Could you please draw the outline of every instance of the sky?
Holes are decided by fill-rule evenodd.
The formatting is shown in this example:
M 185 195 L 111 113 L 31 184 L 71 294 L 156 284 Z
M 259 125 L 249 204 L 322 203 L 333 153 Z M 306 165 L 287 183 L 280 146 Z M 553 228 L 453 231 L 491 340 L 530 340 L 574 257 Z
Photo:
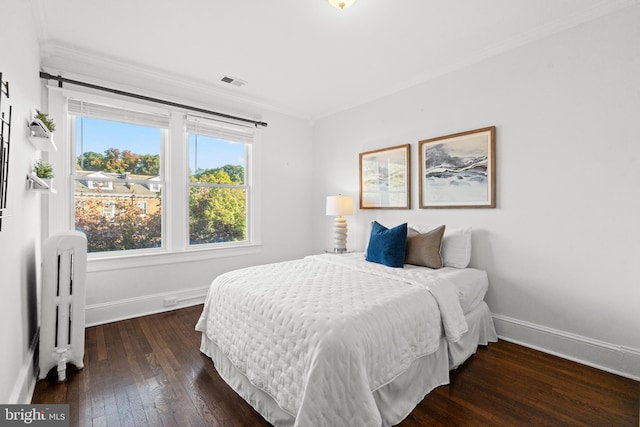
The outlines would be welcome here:
M 78 156 L 84 152 L 95 152 L 103 154 L 108 148 L 116 148 L 122 151 L 129 150 L 137 154 L 159 154 L 161 146 L 161 131 L 157 128 L 85 117 L 76 121 L 76 152 Z M 245 162 L 244 143 L 235 143 L 201 135 L 197 136 L 197 160 L 195 156 L 196 148 L 196 140 L 195 135 L 189 134 L 189 166 L 191 171 L 196 171 L 196 166 L 201 169 L 221 167 L 228 164 L 246 166 Z

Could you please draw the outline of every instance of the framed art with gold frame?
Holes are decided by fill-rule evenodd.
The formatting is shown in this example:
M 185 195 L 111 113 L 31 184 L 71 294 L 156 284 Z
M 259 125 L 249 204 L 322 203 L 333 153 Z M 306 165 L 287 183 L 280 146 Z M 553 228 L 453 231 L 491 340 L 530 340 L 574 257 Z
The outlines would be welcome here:
M 410 184 L 411 180 L 410 169 L 410 144 L 406 144 L 372 151 L 360 153 L 359 158 L 360 209 L 411 209 L 411 197 Z
M 425 140 L 419 142 L 419 184 L 420 208 L 495 208 L 496 204 L 495 130 L 495 126 L 483 128 Z

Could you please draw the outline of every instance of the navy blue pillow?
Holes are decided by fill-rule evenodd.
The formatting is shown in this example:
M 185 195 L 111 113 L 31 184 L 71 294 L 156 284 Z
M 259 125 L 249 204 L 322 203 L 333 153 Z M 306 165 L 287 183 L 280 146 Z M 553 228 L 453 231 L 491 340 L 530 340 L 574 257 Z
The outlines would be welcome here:
M 407 234 L 407 224 L 405 223 L 389 229 L 380 224 L 374 220 L 372 227 L 366 254 L 366 261 L 379 263 L 391 267 L 403 267 L 405 258 Z

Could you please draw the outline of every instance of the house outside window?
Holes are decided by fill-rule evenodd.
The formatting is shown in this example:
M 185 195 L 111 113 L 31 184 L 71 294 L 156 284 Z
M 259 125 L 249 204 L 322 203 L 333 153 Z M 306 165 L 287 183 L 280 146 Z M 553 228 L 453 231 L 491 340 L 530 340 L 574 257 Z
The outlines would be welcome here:
M 68 102 L 71 119 L 72 134 L 75 138 L 74 205 L 75 228 L 87 234 L 89 253 L 161 248 L 163 244 L 162 225 L 162 201 L 161 197 L 163 144 L 167 137 L 168 118 L 136 111 L 129 111 L 104 105 L 72 101 Z M 156 178 L 157 191 L 151 191 L 144 185 L 150 178 Z M 144 215 L 140 215 L 140 205 L 145 206 Z

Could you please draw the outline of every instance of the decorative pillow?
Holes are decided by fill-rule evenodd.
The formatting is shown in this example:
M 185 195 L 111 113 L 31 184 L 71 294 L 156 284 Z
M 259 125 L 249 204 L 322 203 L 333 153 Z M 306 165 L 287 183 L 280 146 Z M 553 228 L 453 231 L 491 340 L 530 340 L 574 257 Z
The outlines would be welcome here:
M 390 229 L 374 221 L 372 225 L 369 242 L 366 253 L 366 260 L 372 262 L 379 263 L 391 267 L 403 267 L 405 257 L 407 238 L 407 224 L 405 223 Z
M 437 269 L 443 268 L 443 260 L 441 254 L 442 239 L 445 231 L 445 224 L 425 233 L 421 233 L 410 227 L 407 232 L 407 241 L 406 248 L 405 263 Z
M 471 254 L 471 241 L 472 227 L 458 228 L 451 229 L 447 228 L 444 234 L 442 241 L 441 253 L 445 267 L 464 268 L 469 266 Z M 421 233 L 425 233 L 432 230 L 437 227 L 421 225 L 410 225 L 409 227 Z

